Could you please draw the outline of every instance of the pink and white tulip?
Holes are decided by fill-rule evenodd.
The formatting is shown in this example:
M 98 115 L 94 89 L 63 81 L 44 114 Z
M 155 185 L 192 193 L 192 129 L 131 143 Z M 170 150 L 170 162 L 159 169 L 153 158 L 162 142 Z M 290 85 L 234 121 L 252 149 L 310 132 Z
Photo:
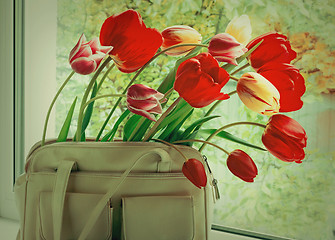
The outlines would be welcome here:
M 145 117 L 153 121 L 157 121 L 156 120 L 153 114 L 162 114 L 162 108 L 160 102 L 166 101 L 163 94 L 151 88 L 141 84 L 134 84 L 128 88 L 127 93 L 127 106 L 130 111 L 134 113 Z
M 69 61 L 72 69 L 76 72 L 83 75 L 87 75 L 96 71 L 104 57 L 114 48 L 111 46 L 100 46 L 99 38 L 95 38 L 88 42 L 86 42 L 86 38 L 83 33 L 75 46 L 71 51 L 69 55 Z
M 222 62 L 226 62 L 235 65 L 237 65 L 236 58 L 237 58 L 243 55 L 248 50 L 242 44 L 237 41 L 234 37 L 227 33 L 221 33 L 216 35 L 210 40 L 209 44 L 208 51 L 217 61 Z

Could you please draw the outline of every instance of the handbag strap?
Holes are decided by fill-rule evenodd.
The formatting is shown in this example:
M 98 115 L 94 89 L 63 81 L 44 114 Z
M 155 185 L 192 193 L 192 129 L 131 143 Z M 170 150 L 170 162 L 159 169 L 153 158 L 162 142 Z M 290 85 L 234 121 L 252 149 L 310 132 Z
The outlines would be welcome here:
M 57 170 L 56 178 L 53 192 L 52 201 L 52 210 L 53 226 L 54 240 L 61 240 L 61 232 L 63 216 L 63 211 L 66 191 L 70 174 L 72 169 L 75 165 L 75 161 L 65 160 L 64 160 L 60 162 L 60 163 Z
M 169 155 L 165 150 L 159 149 L 154 149 L 146 153 L 134 161 L 132 165 L 121 175 L 119 181 L 115 187 L 110 188 L 108 192 L 104 195 L 93 210 L 81 233 L 80 234 L 78 240 L 85 240 L 101 213 L 104 207 L 113 196 L 118 190 L 129 174 L 133 169 L 138 162 L 146 156 L 153 153 L 158 154 L 161 158 L 161 163 L 163 164 L 157 165 L 162 168 L 163 168 L 163 166 L 167 167 L 167 162 L 171 162 L 171 159 Z

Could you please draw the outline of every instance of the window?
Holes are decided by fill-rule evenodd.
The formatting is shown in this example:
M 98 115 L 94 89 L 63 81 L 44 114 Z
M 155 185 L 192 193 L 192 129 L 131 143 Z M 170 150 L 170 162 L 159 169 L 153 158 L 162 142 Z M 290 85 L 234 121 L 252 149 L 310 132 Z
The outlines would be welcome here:
M 235 16 L 246 14 L 250 17 L 253 29 L 253 37 L 274 30 L 281 32 L 288 36 L 299 55 L 295 64 L 306 77 L 307 92 L 304 97 L 304 106 L 301 111 L 287 114 L 301 123 L 308 135 L 307 157 L 302 164 L 284 163 L 268 154 L 247 149 L 259 168 L 259 175 L 252 184 L 245 183 L 235 177 L 227 170 L 225 162 L 227 156 L 207 146 L 205 151 L 215 176 L 219 181 L 221 200 L 216 203 L 214 221 L 217 229 L 249 236 L 255 232 L 289 238 L 300 239 L 333 239 L 335 230 L 335 206 L 333 200 L 335 196 L 334 131 L 333 124 L 335 115 L 334 102 L 334 45 L 334 9 L 325 2 L 319 2 L 317 6 L 313 2 L 296 0 L 271 1 L 201 1 L 197 0 L 177 1 L 121 1 L 93 0 L 78 1 L 56 0 L 25 1 L 24 30 L 25 35 L 24 50 L 24 98 L 24 131 L 24 156 L 35 141 L 40 141 L 46 112 L 56 90 L 71 71 L 67 62 L 68 54 L 83 32 L 89 40 L 98 35 L 103 20 L 109 15 L 123 11 L 128 7 L 139 10 L 147 26 L 162 30 L 166 27 L 178 24 L 190 25 L 199 31 L 205 39 L 217 32 L 224 32 L 227 23 Z M 13 99 L 12 93 L 13 85 L 3 79 L 13 79 L 11 62 L 2 60 L 1 69 L 6 75 L 1 78 L 1 112 L 10 113 L 3 115 L 1 123 L 1 133 L 8 137 L 0 146 L 8 156 L 1 163 L 1 201 L 0 216 L 13 216 L 14 206 L 6 207 L 13 198 L 6 195 L 11 192 L 12 173 L 6 169 L 12 168 L 13 151 L 11 151 L 13 140 L 13 102 L 5 105 L 5 99 Z M 75 95 L 80 98 L 89 77 L 74 76 L 58 101 L 48 129 L 48 138 L 56 136 Z M 236 121 L 253 121 L 264 122 L 268 119 L 247 110 L 234 95 L 228 102 L 224 102 L 216 111 L 222 116 L 219 120 L 222 125 Z M 260 145 L 261 128 L 244 126 L 230 129 L 230 132 L 248 141 Z M 88 134 L 94 136 L 105 117 L 104 110 L 114 102 L 98 101 Z M 154 88 L 170 69 L 163 57 L 154 67 L 160 67 L 160 73 L 147 71 L 146 79 Z M 102 91 L 116 91 L 128 77 L 115 70 L 110 76 Z M 1 34 L 1 52 L 7 52 L 10 57 L 12 39 Z M 215 139 L 215 143 L 230 151 L 237 148 L 246 149 L 239 145 L 223 140 Z M 12 19 L 9 10 L 0 16 Z M 12 27 L 1 25 L 1 29 L 6 28 Z M 73 128 L 70 134 L 74 134 Z

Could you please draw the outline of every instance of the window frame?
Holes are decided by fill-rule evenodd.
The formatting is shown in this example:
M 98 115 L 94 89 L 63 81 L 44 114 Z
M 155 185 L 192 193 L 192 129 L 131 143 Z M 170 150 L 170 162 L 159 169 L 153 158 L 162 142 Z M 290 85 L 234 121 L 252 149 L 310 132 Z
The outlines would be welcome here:
M 1 35 L 1 51 L 6 58 L 7 59 L 2 58 L 0 66 L 0 71 L 2 74 L 2 78 L 0 84 L 0 94 L 3 99 L 0 103 L 0 110 L 2 114 L 0 128 L 2 136 L 4 139 L 0 145 L 0 150 L 2 154 L 0 173 L 0 216 L 12 219 L 18 219 L 16 208 L 14 202 L 13 186 L 14 172 L 14 139 L 14 123 L 15 115 L 14 106 L 15 102 L 14 81 L 14 5 L 15 3 L 9 0 L 1 1 L 1 5 L 0 9 L 2 9 L 0 26 L 1 32 L 7 33 Z

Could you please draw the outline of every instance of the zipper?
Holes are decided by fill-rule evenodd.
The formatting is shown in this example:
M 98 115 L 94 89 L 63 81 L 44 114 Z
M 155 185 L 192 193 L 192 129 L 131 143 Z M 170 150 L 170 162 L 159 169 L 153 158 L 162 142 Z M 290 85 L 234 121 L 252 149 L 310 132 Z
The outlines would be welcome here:
M 208 162 L 207 159 L 208 158 L 204 155 L 202 156 L 204 160 L 204 162 L 205 162 L 209 172 L 210 180 L 210 185 L 212 186 L 213 190 L 214 197 L 213 195 L 214 202 L 215 202 L 220 199 L 220 194 L 219 189 L 217 183 L 218 183 L 217 179 L 215 179 L 212 172 Z

